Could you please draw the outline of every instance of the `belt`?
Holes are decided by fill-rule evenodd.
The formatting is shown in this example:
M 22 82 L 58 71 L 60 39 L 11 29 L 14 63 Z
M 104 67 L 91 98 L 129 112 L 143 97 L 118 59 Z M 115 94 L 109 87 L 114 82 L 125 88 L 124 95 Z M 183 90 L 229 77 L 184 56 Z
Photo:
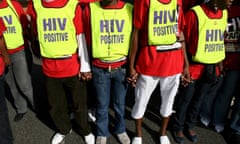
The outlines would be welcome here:
M 113 68 L 109 65 L 108 68 L 103 68 L 104 71 L 112 72 L 117 71 L 117 70 L 122 68 L 122 66 L 117 67 Z

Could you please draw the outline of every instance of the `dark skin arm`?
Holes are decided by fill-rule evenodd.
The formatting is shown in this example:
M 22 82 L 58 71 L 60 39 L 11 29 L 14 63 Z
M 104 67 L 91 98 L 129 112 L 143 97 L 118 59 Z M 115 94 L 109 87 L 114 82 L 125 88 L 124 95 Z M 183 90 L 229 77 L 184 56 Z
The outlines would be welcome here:
M 135 61 L 138 49 L 138 39 L 139 29 L 135 27 L 134 27 L 132 35 L 131 46 L 129 52 L 129 75 L 127 79 L 130 84 L 134 87 L 136 86 L 136 81 L 138 77 L 138 74 L 135 69 Z
M 185 42 L 183 33 L 181 31 L 179 38 L 180 43 L 181 41 L 184 57 L 184 63 L 183 72 L 181 78 L 181 82 L 183 83 L 180 83 L 184 86 L 187 86 L 189 82 L 190 84 L 191 80 L 189 69 L 189 63 L 187 55 Z
M 4 61 L 7 66 L 11 64 L 11 61 L 9 56 L 7 50 L 4 38 L 2 35 L 0 38 L 0 50 L 4 59 Z

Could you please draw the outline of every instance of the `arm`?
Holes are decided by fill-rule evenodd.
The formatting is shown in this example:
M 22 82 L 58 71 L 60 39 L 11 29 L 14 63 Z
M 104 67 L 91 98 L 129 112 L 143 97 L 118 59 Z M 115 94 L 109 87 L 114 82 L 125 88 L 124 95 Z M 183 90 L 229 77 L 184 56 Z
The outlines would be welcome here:
M 89 58 L 87 46 L 86 42 L 86 38 L 84 33 L 83 24 L 82 11 L 80 7 L 80 5 L 78 5 L 76 9 L 76 15 L 74 19 L 74 23 L 76 28 L 77 35 L 78 51 L 78 55 L 80 60 L 81 66 L 79 72 L 79 78 L 83 80 L 90 80 L 92 78 L 92 74 L 91 71 Z
M 3 57 L 4 61 L 7 66 L 11 64 L 11 61 L 9 56 L 7 50 L 4 38 L 2 35 L 0 38 L 0 50 Z
M 190 84 L 191 80 L 189 69 L 189 63 L 187 55 L 185 42 L 183 32 L 182 33 L 181 31 L 180 36 L 179 38 L 182 45 L 183 52 L 184 58 L 184 63 L 183 72 L 181 78 L 182 84 L 183 86 L 187 86 L 189 82 Z
M 79 73 L 79 78 L 83 79 L 84 80 L 89 80 L 93 77 L 92 76 L 90 65 L 88 53 L 86 43 L 85 35 L 83 34 L 79 34 L 78 36 L 77 34 L 78 48 L 78 54 L 80 59 L 81 65 Z
M 136 82 L 138 75 L 138 74 L 135 69 L 135 62 L 138 49 L 138 39 L 139 29 L 135 27 L 134 27 L 132 35 L 131 46 L 129 52 L 129 77 L 127 79 L 129 83 L 132 83 L 130 84 L 134 87 L 136 86 Z

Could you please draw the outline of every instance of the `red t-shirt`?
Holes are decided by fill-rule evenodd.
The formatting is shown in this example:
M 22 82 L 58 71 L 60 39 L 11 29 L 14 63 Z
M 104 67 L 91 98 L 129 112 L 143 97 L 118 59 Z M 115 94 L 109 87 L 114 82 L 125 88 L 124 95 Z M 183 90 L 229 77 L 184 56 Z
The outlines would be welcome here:
M 236 31 L 240 31 L 240 23 L 238 22 L 240 18 L 240 12 L 239 14 L 240 6 L 231 6 L 229 10 L 228 8 L 228 23 L 233 25 L 228 28 L 230 32 Z M 224 61 L 224 68 L 230 70 L 240 70 L 240 51 L 236 52 L 228 52 L 226 53 L 226 57 Z M 240 38 L 238 34 L 238 41 L 236 45 L 239 50 L 240 48 Z
M 135 0 L 134 3 L 134 26 L 139 29 L 140 29 L 139 42 L 139 53 L 138 58 L 136 64 L 136 70 L 140 73 L 147 75 L 156 76 L 164 76 L 162 77 L 174 75 L 182 72 L 184 62 L 183 51 L 182 49 L 169 51 L 161 52 L 157 52 L 156 50 L 156 46 L 149 46 L 148 43 L 148 12 L 149 8 L 150 0 L 141 0 L 139 1 Z M 179 22 L 178 20 L 179 32 L 183 30 L 185 22 L 184 21 L 183 13 L 181 7 L 182 5 L 181 0 L 178 0 L 179 12 Z M 170 0 L 160 0 L 164 2 L 166 3 Z
M 186 48 L 189 55 L 191 55 L 190 57 L 196 54 L 197 47 L 198 43 L 198 34 L 199 36 L 198 29 L 198 19 L 194 11 L 192 10 L 191 10 L 187 12 L 185 16 L 186 26 L 184 30 L 185 41 L 186 43 Z M 192 79 L 199 79 L 202 75 L 204 71 L 204 65 L 202 64 L 198 64 L 194 63 L 194 64 L 190 62 L 190 72 Z M 207 4 L 202 4 L 201 6 L 206 15 L 210 18 L 221 18 L 223 13 L 222 14 L 222 10 L 219 10 L 216 12 L 210 9 L 205 5 Z M 218 68 L 217 70 L 217 74 L 219 74 Z
M 5 68 L 5 64 L 3 58 L 1 54 L 2 54 L 0 50 L 0 77 L 3 73 Z M 3 33 L 6 29 L 6 28 L 3 22 L 2 18 L 0 18 L 0 37 L 4 36 L 3 35 Z
M 71 58 L 67 59 L 51 59 L 43 58 L 42 60 L 42 64 L 43 72 L 46 76 L 50 77 L 59 78 L 69 77 L 77 75 L 79 71 L 80 65 L 79 61 L 78 56 L 77 54 L 74 54 Z M 80 5 L 78 5 L 75 11 L 75 16 L 73 20 L 76 30 L 76 35 L 83 33 L 82 16 L 82 11 Z M 52 2 L 42 2 L 43 6 L 51 8 L 59 8 L 64 6 L 68 1 L 69 0 L 56 0 Z M 36 16 L 37 18 L 36 12 L 34 11 L 32 2 L 30 2 L 29 5 L 28 13 L 29 13 L 33 21 L 36 21 Z
M 89 5 L 87 5 L 84 10 L 84 24 L 86 36 L 87 44 L 89 48 L 91 48 L 91 44 L 92 40 L 91 35 L 91 26 L 90 17 L 91 13 L 90 15 L 90 10 Z M 108 68 L 110 66 L 112 68 L 116 68 L 121 66 L 127 62 L 125 59 L 125 61 L 110 63 L 105 63 L 101 61 L 98 59 L 93 59 L 92 62 L 93 65 L 101 68 Z M 119 0 L 117 4 L 116 5 L 112 5 L 104 7 L 102 8 L 107 9 L 115 9 L 122 8 L 124 6 L 125 2 Z M 95 1 L 93 0 L 91 0 L 93 1 Z M 95 0 L 96 1 L 98 0 Z
M 13 6 L 15 9 L 20 19 L 20 23 L 21 23 L 23 31 L 27 26 L 28 22 L 28 21 L 26 16 L 24 12 L 22 7 L 19 2 L 15 1 L 11 1 Z M 22 45 L 16 48 L 17 49 L 8 50 L 8 53 L 11 54 L 15 53 L 23 49 L 24 49 L 24 45 Z M 0 9 L 3 8 L 9 7 L 8 6 L 8 2 L 7 4 L 6 0 L 2 0 L 2 2 L 0 2 Z

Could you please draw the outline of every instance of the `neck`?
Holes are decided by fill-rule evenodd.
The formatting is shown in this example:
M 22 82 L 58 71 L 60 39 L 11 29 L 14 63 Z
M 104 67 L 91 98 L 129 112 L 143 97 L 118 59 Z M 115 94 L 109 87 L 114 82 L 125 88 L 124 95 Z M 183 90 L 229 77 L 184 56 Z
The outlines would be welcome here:
M 107 6 L 116 5 L 118 2 L 118 0 L 105 0 L 101 1 L 101 3 L 102 6 Z
M 55 0 L 43 0 L 46 2 L 53 2 Z
M 216 3 L 213 3 L 209 2 L 205 4 L 207 5 L 207 7 L 212 10 L 216 12 L 218 11 L 218 7 Z

